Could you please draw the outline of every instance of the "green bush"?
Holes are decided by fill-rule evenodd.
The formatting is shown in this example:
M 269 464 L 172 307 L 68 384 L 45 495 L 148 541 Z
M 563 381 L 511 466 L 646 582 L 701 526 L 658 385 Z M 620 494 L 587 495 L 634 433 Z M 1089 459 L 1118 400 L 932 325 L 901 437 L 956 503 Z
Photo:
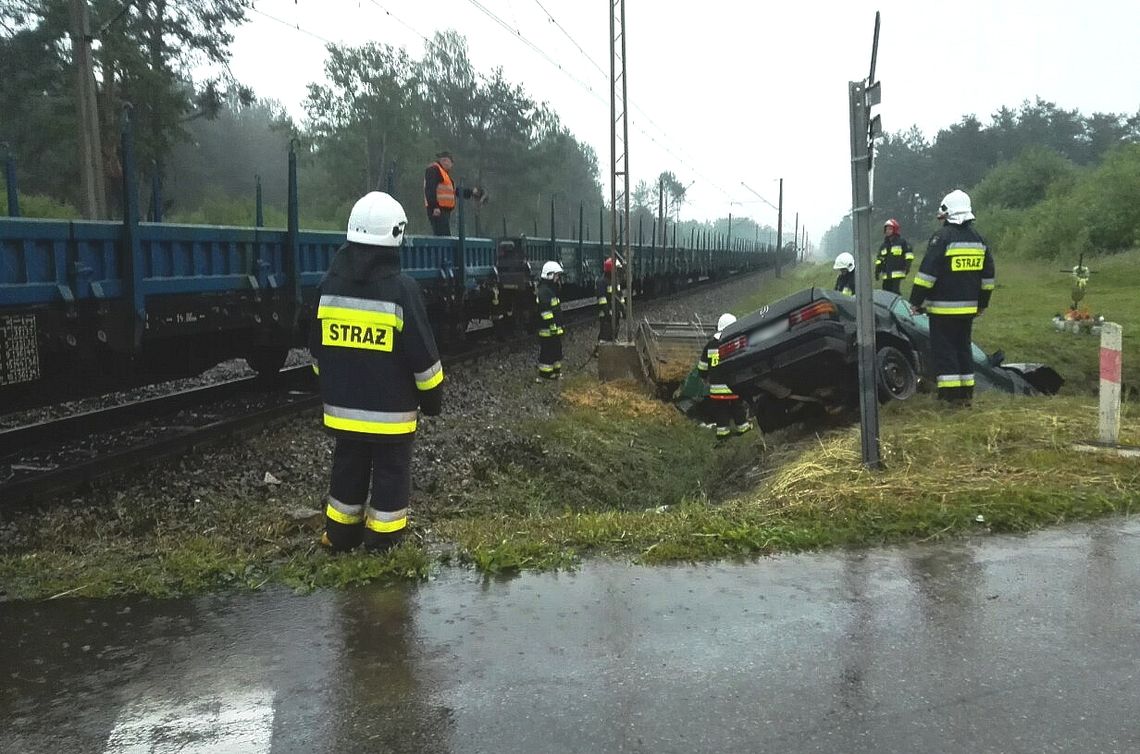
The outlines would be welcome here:
M 248 198 L 238 198 L 220 194 L 207 197 L 196 209 L 172 212 L 164 217 L 164 222 L 175 223 L 250 227 L 254 225 L 256 216 L 256 201 Z M 343 230 L 343 223 L 321 217 L 308 216 L 303 210 L 299 225 L 304 229 L 333 230 Z M 287 224 L 287 215 L 283 208 L 263 204 L 265 227 L 276 228 L 285 228 Z
M 1140 245 L 1140 144 L 1131 144 L 1111 150 L 1102 163 L 1080 186 L 1077 197 L 1081 220 L 1087 230 L 1090 243 L 1093 248 L 1110 252 L 1118 252 Z
M 974 204 L 980 213 L 979 228 L 1000 254 L 1027 258 L 1075 260 L 1082 254 L 1116 253 L 1140 246 L 1140 145 L 1128 144 L 1108 152 L 1100 166 L 1090 171 L 1077 170 L 1057 155 L 1044 150 L 1029 151 L 1016 161 L 1000 166 L 973 190 Z M 1030 205 L 1023 204 L 1030 197 L 1040 197 Z
M 20 193 L 18 198 L 19 202 L 20 215 L 26 218 L 49 219 L 80 219 L 80 214 L 76 208 L 69 204 L 45 196 Z M 7 185 L 0 170 L 0 214 L 7 217 Z
M 982 207 L 1027 208 L 1037 204 L 1056 191 L 1059 183 L 1063 189 L 1072 185 L 1077 175 L 1077 170 L 1073 163 L 1055 151 L 1040 147 L 1033 147 L 1026 150 L 1014 160 L 998 165 L 976 186 L 972 197 L 976 205 Z

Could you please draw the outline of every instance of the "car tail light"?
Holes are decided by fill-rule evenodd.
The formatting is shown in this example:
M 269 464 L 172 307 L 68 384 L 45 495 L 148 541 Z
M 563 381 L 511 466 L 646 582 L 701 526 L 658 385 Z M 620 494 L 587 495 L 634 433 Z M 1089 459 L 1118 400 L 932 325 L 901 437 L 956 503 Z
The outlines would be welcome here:
M 788 318 L 789 326 L 793 327 L 798 325 L 820 317 L 833 317 L 837 310 L 836 306 L 831 302 L 826 300 L 820 300 L 792 313 Z
M 748 343 L 748 339 L 746 335 L 742 335 L 726 342 L 720 345 L 718 349 L 719 358 L 723 360 L 740 351 L 746 348 Z

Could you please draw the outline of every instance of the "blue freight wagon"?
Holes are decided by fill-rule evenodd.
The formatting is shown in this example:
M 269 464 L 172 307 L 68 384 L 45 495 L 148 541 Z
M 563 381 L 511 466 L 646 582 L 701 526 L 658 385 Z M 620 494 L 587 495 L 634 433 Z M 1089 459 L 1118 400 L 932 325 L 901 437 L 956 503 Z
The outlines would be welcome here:
M 316 288 L 345 234 L 298 229 L 295 156 L 290 152 L 288 224 L 286 228 L 202 226 L 141 222 L 132 171 L 125 163 L 124 221 L 104 222 L 0 218 L 0 411 L 61 401 L 196 374 L 228 359 L 243 358 L 259 373 L 274 373 L 282 367 L 290 348 L 304 346 L 314 312 Z M 403 270 L 420 283 L 436 333 L 446 345 L 462 335 L 474 319 L 531 327 L 535 277 L 545 260 L 558 260 L 566 270 L 563 300 L 592 297 L 610 243 L 582 241 L 581 222 L 576 239 L 519 237 L 498 240 L 465 237 L 461 201 L 458 237 L 408 237 L 401 251 Z M 689 249 L 654 244 L 633 246 L 633 295 L 652 296 L 702 280 L 760 268 L 770 256 L 709 236 Z M 8 206 L 19 208 L 14 194 Z

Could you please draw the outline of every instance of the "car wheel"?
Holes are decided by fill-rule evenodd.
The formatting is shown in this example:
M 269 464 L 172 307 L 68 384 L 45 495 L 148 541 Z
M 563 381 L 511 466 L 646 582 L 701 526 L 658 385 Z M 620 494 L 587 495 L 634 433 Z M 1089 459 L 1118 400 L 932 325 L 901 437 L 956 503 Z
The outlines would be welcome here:
M 891 400 L 905 400 L 913 396 L 917 389 L 917 377 L 912 364 L 905 354 L 894 346 L 884 346 L 878 350 L 877 359 L 877 370 L 880 401 L 885 402 Z

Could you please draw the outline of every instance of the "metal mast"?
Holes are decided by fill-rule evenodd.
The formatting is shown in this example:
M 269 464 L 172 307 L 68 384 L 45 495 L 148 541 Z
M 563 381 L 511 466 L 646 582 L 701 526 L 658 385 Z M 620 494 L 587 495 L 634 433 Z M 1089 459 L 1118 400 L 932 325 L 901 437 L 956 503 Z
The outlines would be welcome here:
M 626 310 L 625 315 L 627 342 L 632 339 L 632 288 L 633 262 L 628 232 L 620 232 L 629 228 L 629 208 L 630 184 L 628 160 L 629 154 L 627 103 L 625 0 L 608 0 L 610 7 L 610 43 L 611 183 L 611 261 L 620 256 L 624 265 Z M 620 297 L 614 294 L 611 298 L 616 323 Z M 614 281 L 618 281 L 615 266 Z M 615 331 L 615 341 L 619 337 Z

